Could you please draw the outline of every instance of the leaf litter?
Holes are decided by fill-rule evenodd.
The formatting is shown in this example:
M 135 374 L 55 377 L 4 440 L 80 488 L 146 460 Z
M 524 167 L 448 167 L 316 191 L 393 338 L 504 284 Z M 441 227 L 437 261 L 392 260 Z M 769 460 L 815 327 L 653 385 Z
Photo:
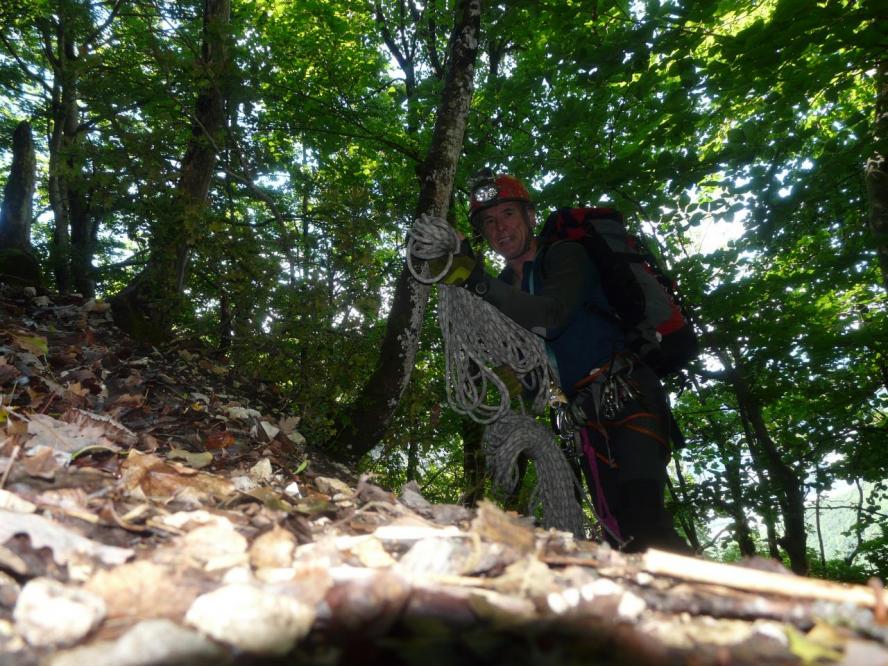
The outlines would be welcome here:
M 475 508 L 429 503 L 416 482 L 388 490 L 326 459 L 298 432 L 299 418 L 209 354 L 180 342 L 161 349 L 139 347 L 116 331 L 104 303 L 67 301 L 53 306 L 51 298 L 0 287 L 0 532 L 0 663 L 68 665 L 270 663 L 286 654 L 291 663 L 490 663 L 803 664 L 888 664 L 885 600 L 881 587 L 845 586 L 656 552 L 634 557 L 554 531 L 547 532 L 487 501 Z

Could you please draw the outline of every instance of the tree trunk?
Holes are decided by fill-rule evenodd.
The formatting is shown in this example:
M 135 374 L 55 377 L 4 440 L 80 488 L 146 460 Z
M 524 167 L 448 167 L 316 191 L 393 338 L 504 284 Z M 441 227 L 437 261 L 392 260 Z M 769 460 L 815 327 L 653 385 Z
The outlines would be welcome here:
M 68 193 L 68 183 L 71 177 L 71 171 L 68 162 L 76 149 L 79 120 L 74 72 L 71 63 L 76 57 L 75 47 L 64 14 L 59 14 L 54 36 L 46 32 L 44 38 L 48 44 L 54 41 L 57 49 L 53 59 L 53 81 L 51 97 L 51 128 L 49 146 L 49 174 L 48 191 L 54 222 L 50 252 L 50 262 L 56 283 L 56 289 L 60 292 L 68 292 L 72 288 L 70 265 L 71 254 L 70 231 L 70 213 Z
M 733 532 L 741 554 L 748 557 L 756 556 L 756 549 L 747 518 L 747 509 L 742 490 L 742 483 L 740 468 L 739 452 L 732 448 L 727 447 L 720 440 L 716 444 L 725 469 L 725 479 L 730 497 L 729 511 L 734 523 Z
M 31 127 L 27 121 L 21 121 L 13 133 L 13 158 L 0 212 L 0 249 L 17 249 L 26 251 L 30 249 L 30 234 L 32 218 L 32 203 L 35 189 L 36 167 L 35 151 Z
M 677 451 L 673 451 L 673 459 L 675 463 L 676 475 L 681 496 L 678 497 L 671 483 L 667 477 L 667 482 L 674 499 L 686 510 L 678 514 L 679 522 L 692 549 L 696 552 L 700 552 L 701 546 L 696 529 L 693 503 L 689 499 L 689 494 L 686 480 L 681 468 L 681 462 L 680 457 Z M 684 513 L 688 513 L 685 517 Z
M 474 421 L 466 416 L 461 418 L 461 433 L 463 444 L 463 453 L 464 491 L 460 501 L 464 506 L 475 507 L 484 494 L 485 471 L 486 467 L 482 445 L 485 426 Z
M 229 69 L 229 48 L 230 0 L 204 0 L 202 53 L 199 63 L 203 82 L 198 93 L 191 135 L 182 164 L 176 191 L 175 213 L 170 220 L 157 220 L 153 228 L 151 253 L 148 264 L 124 289 L 111 300 L 114 317 L 119 326 L 136 338 L 156 342 L 168 338 L 172 324 L 180 310 L 182 293 L 191 249 L 203 235 L 203 224 L 210 184 L 223 137 L 225 124 L 224 105 L 227 73 Z
M 877 89 L 876 109 L 873 136 L 874 150 L 865 167 L 865 179 L 869 210 L 869 224 L 880 265 L 884 289 L 888 292 L 888 60 L 883 60 L 878 64 L 876 81 Z
M 731 365 L 725 354 L 721 354 L 721 359 L 727 370 L 737 399 L 742 418 L 746 419 L 751 429 L 752 440 L 749 444 L 755 443 L 751 450 L 757 449 L 761 454 L 777 493 L 784 524 L 784 535 L 781 544 L 789 557 L 792 571 L 800 575 L 807 575 L 808 565 L 806 546 L 806 531 L 804 511 L 804 496 L 801 482 L 796 472 L 784 461 L 776 444 L 771 437 L 764 419 L 760 402 L 751 392 L 744 376 L 743 367 L 739 362 L 739 357 L 735 352 L 735 365 Z
M 327 445 L 331 455 L 342 460 L 354 460 L 372 450 L 384 435 L 409 380 L 417 350 L 430 288 L 414 280 L 404 264 L 398 279 L 377 366 L 352 406 L 339 415 L 337 432 Z M 455 30 L 448 70 L 431 144 L 421 172 L 421 186 L 417 212 L 446 218 L 457 162 L 462 149 L 467 116 L 473 89 L 473 78 L 480 19 L 480 3 L 476 0 L 462 0 L 457 4 Z

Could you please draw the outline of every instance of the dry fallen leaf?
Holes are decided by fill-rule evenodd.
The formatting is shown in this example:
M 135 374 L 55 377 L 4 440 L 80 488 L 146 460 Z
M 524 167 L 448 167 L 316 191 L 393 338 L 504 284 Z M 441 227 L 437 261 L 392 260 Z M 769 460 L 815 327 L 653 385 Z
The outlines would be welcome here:
M 57 452 L 50 447 L 41 445 L 31 450 L 28 455 L 23 458 L 22 463 L 26 473 L 30 476 L 49 480 L 53 480 L 57 471 L 64 465 L 57 460 Z
M 11 336 L 15 344 L 31 353 L 35 355 L 46 355 L 48 352 L 48 344 L 46 338 L 39 336 L 20 334 L 12 334 Z
M 140 618 L 167 617 L 171 619 L 178 619 L 182 617 L 193 601 L 200 593 L 197 585 L 190 582 L 184 577 L 165 567 L 145 560 L 120 565 L 110 570 L 100 570 L 84 584 L 85 589 L 103 598 L 107 607 L 108 617 L 112 619 L 123 618 Z
M 27 534 L 34 549 L 49 547 L 52 551 L 54 560 L 61 566 L 77 554 L 100 559 L 104 564 L 121 564 L 133 555 L 133 550 L 106 545 L 88 539 L 56 522 L 35 514 L 23 514 L 0 510 L 0 544 L 4 543 L 17 534 Z
M 226 431 L 221 431 L 209 434 L 204 441 L 204 447 L 208 450 L 212 450 L 226 448 L 233 445 L 236 441 L 234 435 Z
M 169 458 L 183 460 L 191 467 L 195 469 L 200 469 L 207 466 L 213 462 L 213 455 L 208 451 L 197 453 L 191 452 L 184 449 L 172 448 L 167 455 Z
M 234 492 L 234 486 L 229 480 L 216 476 L 204 473 L 166 461 L 152 454 L 144 454 L 132 449 L 127 458 L 121 465 L 121 484 L 134 498 L 141 499 L 153 498 L 163 501 L 169 501 L 188 491 L 192 497 L 221 500 Z

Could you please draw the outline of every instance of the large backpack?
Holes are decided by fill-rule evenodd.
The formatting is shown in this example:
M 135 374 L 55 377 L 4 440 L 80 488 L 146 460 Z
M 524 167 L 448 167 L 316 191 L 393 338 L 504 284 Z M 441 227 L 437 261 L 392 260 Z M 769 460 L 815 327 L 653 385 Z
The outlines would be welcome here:
M 618 318 L 626 333 L 629 347 L 638 354 L 662 377 L 678 372 L 699 354 L 699 344 L 693 327 L 675 291 L 675 283 L 663 273 L 654 257 L 639 238 L 629 233 L 619 212 L 609 208 L 562 208 L 552 213 L 544 224 L 539 239 L 543 249 L 559 240 L 572 240 L 581 242 L 598 269 L 606 296 L 612 310 L 609 314 Z

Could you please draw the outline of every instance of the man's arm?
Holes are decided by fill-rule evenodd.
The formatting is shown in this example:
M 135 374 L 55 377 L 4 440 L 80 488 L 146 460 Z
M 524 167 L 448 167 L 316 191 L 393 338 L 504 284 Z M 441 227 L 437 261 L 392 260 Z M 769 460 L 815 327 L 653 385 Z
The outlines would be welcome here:
M 592 269 L 586 250 L 577 242 L 559 242 L 549 247 L 544 258 L 545 283 L 541 288 L 537 286 L 535 294 L 531 295 L 489 276 L 484 279 L 488 290 L 482 297 L 520 325 L 543 337 L 549 338 L 557 336 L 561 329 L 570 322 L 583 303 L 591 279 L 597 279 L 597 275 Z

